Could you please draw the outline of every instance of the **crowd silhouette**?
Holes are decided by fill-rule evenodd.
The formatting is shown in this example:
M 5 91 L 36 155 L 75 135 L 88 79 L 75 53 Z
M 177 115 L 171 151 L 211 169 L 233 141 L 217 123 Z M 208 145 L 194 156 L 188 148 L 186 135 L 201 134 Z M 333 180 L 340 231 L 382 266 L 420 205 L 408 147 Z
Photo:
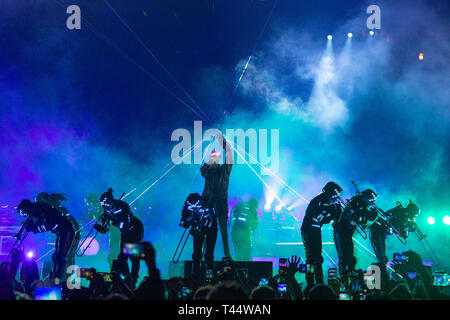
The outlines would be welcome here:
M 174 277 L 167 280 L 162 279 L 155 258 L 155 248 L 148 242 L 143 242 L 144 253 L 143 262 L 147 265 L 148 274 L 138 284 L 135 288 L 127 282 L 118 269 L 113 266 L 107 280 L 104 273 L 91 269 L 92 273 L 87 287 L 82 286 L 69 288 L 68 281 L 58 283 L 45 281 L 40 277 L 36 263 L 26 259 L 20 250 L 13 252 L 11 263 L 2 263 L 0 271 L 0 300 L 39 300 L 43 299 L 56 300 L 259 300 L 394 300 L 444 300 L 450 298 L 437 287 L 433 286 L 430 272 L 423 264 L 419 255 L 411 250 L 406 253 L 409 258 L 407 263 L 397 263 L 392 266 L 400 276 L 400 280 L 389 280 L 383 284 L 381 289 L 364 290 L 347 294 L 342 294 L 342 288 L 339 280 L 302 287 L 302 283 L 297 282 L 295 275 L 299 270 L 300 259 L 294 255 L 289 259 L 287 268 L 280 271 L 265 283 L 257 283 L 251 280 L 233 266 L 229 271 L 218 270 L 212 279 L 195 280 L 191 278 Z M 59 288 L 60 295 L 48 296 L 48 292 L 55 288 Z M 416 275 L 413 280 L 407 275 L 414 271 Z M 42 292 L 47 292 L 47 297 L 42 297 Z

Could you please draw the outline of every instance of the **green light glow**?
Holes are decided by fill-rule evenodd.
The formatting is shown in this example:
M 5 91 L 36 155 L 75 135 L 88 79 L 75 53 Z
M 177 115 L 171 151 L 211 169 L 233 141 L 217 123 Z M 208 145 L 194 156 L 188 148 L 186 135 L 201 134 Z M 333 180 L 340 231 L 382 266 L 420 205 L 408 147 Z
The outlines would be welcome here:
M 443 219 L 443 223 L 448 226 L 450 225 L 450 216 L 446 215 Z

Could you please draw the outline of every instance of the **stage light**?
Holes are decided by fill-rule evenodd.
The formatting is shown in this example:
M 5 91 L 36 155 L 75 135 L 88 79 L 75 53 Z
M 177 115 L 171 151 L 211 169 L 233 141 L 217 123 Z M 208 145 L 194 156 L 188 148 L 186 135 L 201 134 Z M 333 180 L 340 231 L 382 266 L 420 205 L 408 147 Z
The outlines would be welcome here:
M 435 218 L 433 217 L 428 217 L 427 219 L 427 223 L 430 223 L 428 224 L 433 225 L 435 222 Z
M 263 208 L 263 213 L 266 214 L 272 214 L 273 212 L 273 211 L 272 207 L 270 203 L 266 203 Z
M 333 36 L 332 38 L 332 35 L 328 35 L 327 38 L 328 40 L 332 40 Z
M 348 33 L 347 36 L 350 38 L 352 38 L 353 34 L 352 33 Z
M 420 59 L 418 60 L 423 60 L 424 56 L 423 53 L 420 53 L 418 57 Z
M 372 37 L 374 35 L 374 31 L 372 30 L 370 30 L 369 33 Z
M 27 251 L 26 256 L 28 259 L 32 259 L 34 256 L 34 252 L 32 251 Z
M 282 209 L 282 205 L 281 204 L 276 207 L 276 211 L 280 211 Z
M 448 226 L 450 225 L 450 216 L 446 215 L 443 219 L 443 223 Z

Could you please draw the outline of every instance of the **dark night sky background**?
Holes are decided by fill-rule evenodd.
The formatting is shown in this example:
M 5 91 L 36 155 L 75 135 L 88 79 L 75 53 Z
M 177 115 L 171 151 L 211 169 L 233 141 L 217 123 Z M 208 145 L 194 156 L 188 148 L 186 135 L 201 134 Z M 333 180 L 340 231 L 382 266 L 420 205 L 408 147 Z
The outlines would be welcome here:
M 110 0 L 110 4 L 130 26 L 214 122 L 204 127 L 233 128 L 280 128 L 280 176 L 309 200 L 314 197 L 326 181 L 333 179 L 343 185 L 346 198 L 352 194 L 351 178 L 366 187 L 373 187 L 380 194 L 379 203 L 386 209 L 411 198 L 423 208 L 422 223 L 431 214 L 440 219 L 450 213 L 449 158 L 449 13 L 447 1 L 295 1 L 279 0 L 264 33 L 259 36 L 274 3 L 270 0 L 202 0 L 128 1 Z M 52 0 L 32 1 L 2 0 L 0 6 L 0 204 L 16 205 L 22 198 L 33 198 L 39 191 L 66 192 L 69 198 L 68 207 L 77 218 L 83 213 L 83 196 L 89 192 L 102 192 L 111 186 L 119 196 L 152 175 L 159 176 L 170 159 L 171 133 L 178 128 L 192 129 L 195 115 L 151 79 L 150 74 L 191 105 L 183 93 L 101 0 L 80 1 Z M 187 165 L 180 168 L 159 183 L 137 203 L 142 206 L 151 204 L 159 221 L 158 230 L 148 230 L 146 238 L 153 241 L 159 250 L 171 252 L 173 243 L 163 243 L 164 236 L 172 231 L 178 233 L 177 223 L 183 201 L 190 192 L 201 191 L 203 181 L 195 174 L 199 166 Z M 323 102 L 321 94 L 316 92 L 317 76 L 311 76 L 326 47 L 326 34 L 334 34 L 333 46 L 336 56 L 343 50 L 347 32 L 354 32 L 352 65 L 337 68 L 340 77 L 335 88 L 337 97 L 325 97 L 325 101 L 343 103 L 343 117 L 329 129 L 317 122 L 324 114 L 314 114 L 314 97 Z M 236 168 L 231 179 L 230 196 L 256 197 L 264 202 L 264 187 L 243 164 Z M 366 9 L 371 3 L 381 6 L 382 26 L 371 47 L 367 45 Z M 82 12 L 82 29 L 77 31 L 66 30 L 66 8 L 70 4 L 80 5 Z M 244 64 L 251 53 L 252 62 L 240 86 L 232 98 L 232 92 Z M 295 213 L 300 216 L 305 212 L 303 203 Z M 417 55 L 424 52 L 425 60 L 419 62 Z M 448 230 L 442 227 L 439 231 L 448 238 Z M 305 111 L 314 119 L 304 120 Z M 130 62 L 129 58 L 143 68 L 146 72 Z M 292 202 L 287 193 L 281 197 Z M 287 101 L 287 110 L 280 106 Z

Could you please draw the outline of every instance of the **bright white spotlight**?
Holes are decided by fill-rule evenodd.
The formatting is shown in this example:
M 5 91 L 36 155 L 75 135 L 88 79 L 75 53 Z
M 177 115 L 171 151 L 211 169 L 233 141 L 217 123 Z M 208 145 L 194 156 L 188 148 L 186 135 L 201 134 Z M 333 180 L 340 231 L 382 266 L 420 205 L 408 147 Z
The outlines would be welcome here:
M 450 216 L 446 215 L 443 219 L 443 223 L 448 226 L 450 226 Z
M 277 206 L 276 209 L 278 211 L 280 211 L 282 209 L 282 205 L 281 204 Z
M 350 38 L 352 38 L 353 34 L 352 33 L 348 33 L 347 36 Z
M 332 38 L 332 35 L 328 35 L 327 38 L 328 40 L 332 40 L 333 36 Z
M 374 35 L 374 31 L 372 30 L 370 30 L 369 33 L 372 37 Z
M 34 256 L 34 252 L 33 251 L 29 251 L 26 253 L 26 257 L 29 259 L 32 259 Z
M 271 205 L 267 203 L 267 205 L 266 203 L 264 208 L 267 210 L 269 210 L 271 206 Z

